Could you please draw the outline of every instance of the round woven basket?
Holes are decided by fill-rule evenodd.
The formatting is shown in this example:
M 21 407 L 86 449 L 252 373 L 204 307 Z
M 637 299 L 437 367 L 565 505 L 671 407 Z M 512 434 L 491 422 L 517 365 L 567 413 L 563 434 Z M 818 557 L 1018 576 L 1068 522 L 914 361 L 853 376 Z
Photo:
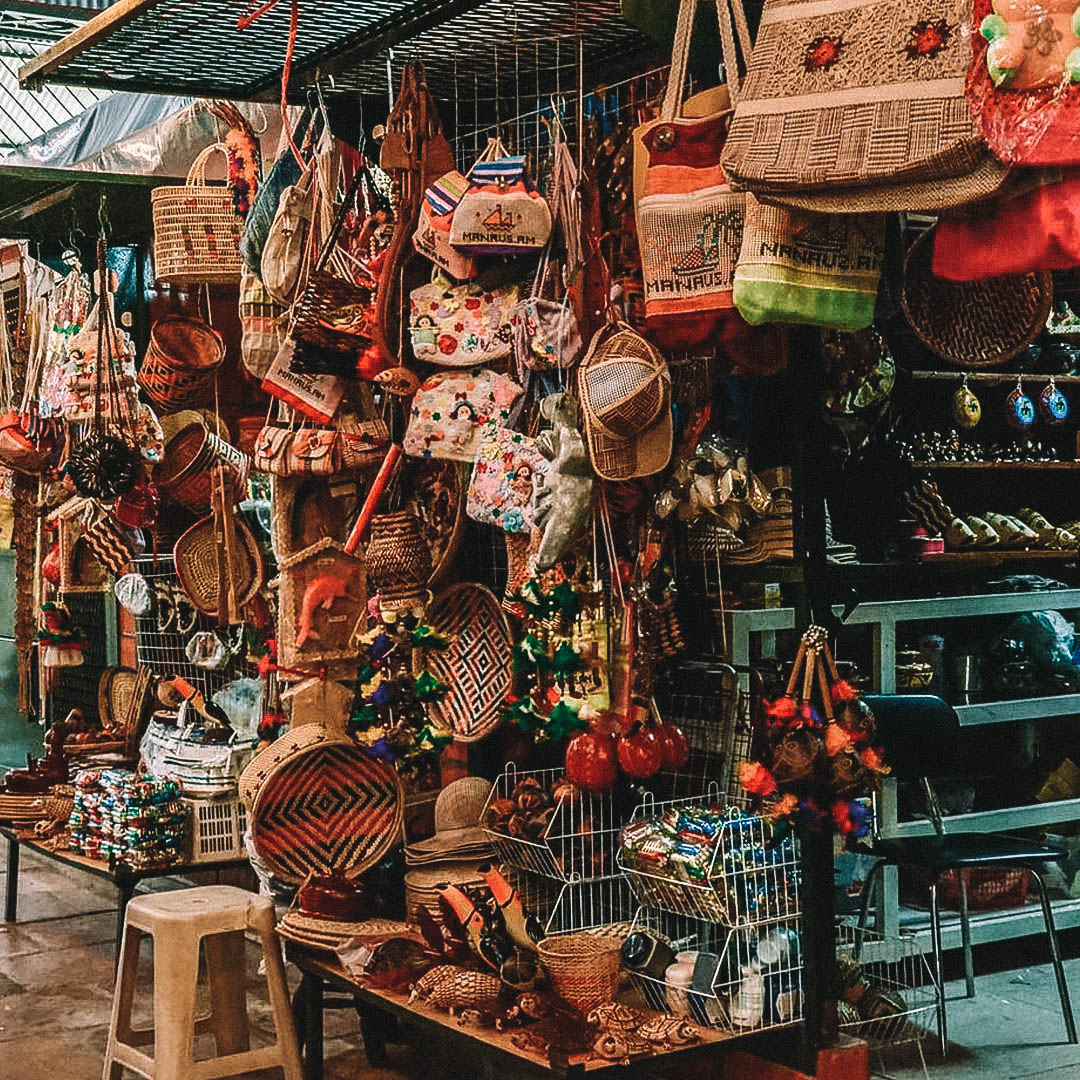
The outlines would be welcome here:
M 126 723 L 138 681 L 138 670 L 120 666 L 106 667 L 100 677 L 98 687 L 98 709 L 99 719 L 103 727 L 113 729 L 123 727 Z
M 1030 346 L 1044 329 L 1052 305 L 1053 289 L 1051 273 L 1033 273 L 997 277 L 974 282 L 954 282 L 934 276 L 930 270 L 935 230 L 928 230 L 913 243 L 906 256 L 902 303 L 905 315 L 919 341 L 943 359 L 962 368 L 973 369 L 995 367 L 1005 363 Z
M 155 472 L 155 480 L 160 490 L 176 502 L 197 514 L 207 514 L 211 505 L 212 483 L 211 466 L 220 463 L 224 464 L 238 486 L 246 475 L 247 459 L 243 453 L 208 430 L 201 417 L 196 414 L 196 419 L 174 430 L 166 438 L 164 459 Z
M 179 315 L 170 315 L 156 321 L 153 325 L 144 359 L 138 373 L 138 384 L 154 404 L 164 409 L 175 409 L 203 404 L 210 400 L 215 374 L 225 357 L 225 346 L 221 335 L 202 320 Z
M 286 881 L 301 883 L 312 873 L 323 874 L 337 870 L 351 879 L 376 863 L 400 840 L 404 808 L 403 790 L 394 767 L 371 756 L 351 739 L 316 724 L 305 724 L 288 732 L 252 759 L 238 780 L 239 794 L 250 809 L 250 823 L 253 846 L 272 872 Z
M 614 1001 L 618 991 L 621 954 L 621 942 L 616 937 L 584 932 L 576 932 L 545 938 L 537 947 L 540 961 L 550 980 L 554 990 L 570 1004 L 586 1014 L 596 1007 Z
M 218 570 L 218 547 L 213 518 L 206 516 L 181 535 L 174 546 L 174 567 L 181 586 L 197 610 L 210 617 L 217 617 L 222 586 Z M 265 565 L 261 549 L 252 531 L 241 518 L 235 520 L 237 545 L 231 553 L 229 568 L 239 604 L 244 605 L 251 600 L 262 586 L 265 575 Z
M 205 174 L 210 157 L 217 152 L 228 155 L 225 145 L 218 143 L 205 148 L 193 161 L 185 184 L 156 187 L 151 193 L 154 239 L 155 280 L 180 284 L 230 284 L 239 282 L 242 262 L 239 251 L 239 243 L 243 220 L 235 211 L 233 193 L 228 184 L 207 184 Z

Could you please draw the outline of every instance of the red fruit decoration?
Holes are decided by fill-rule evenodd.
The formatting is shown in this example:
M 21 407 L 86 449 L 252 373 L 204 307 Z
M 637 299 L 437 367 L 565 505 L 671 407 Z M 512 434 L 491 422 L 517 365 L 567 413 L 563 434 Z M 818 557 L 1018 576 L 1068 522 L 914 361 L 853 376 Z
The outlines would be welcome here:
M 674 772 L 681 770 L 688 762 L 690 754 L 688 743 L 683 731 L 676 724 L 665 722 L 656 726 L 655 733 L 661 748 L 661 767 L 663 771 Z
M 624 773 L 630 778 L 642 780 L 650 778 L 661 770 L 663 759 L 662 745 L 653 728 L 641 727 L 633 734 L 624 734 L 618 739 L 617 750 L 618 762 Z
M 565 764 L 567 779 L 578 788 L 597 795 L 608 790 L 614 785 L 617 776 L 617 761 L 614 741 L 610 734 L 587 731 L 575 736 L 567 746 Z

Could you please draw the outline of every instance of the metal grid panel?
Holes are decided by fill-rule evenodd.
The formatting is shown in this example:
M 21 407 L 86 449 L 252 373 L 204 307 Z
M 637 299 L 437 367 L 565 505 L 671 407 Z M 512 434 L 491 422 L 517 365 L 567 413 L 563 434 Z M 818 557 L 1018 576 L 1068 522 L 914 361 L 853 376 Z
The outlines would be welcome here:
M 505 88 L 514 82 L 514 57 L 554 76 L 544 92 L 552 90 L 559 76 L 566 86 L 567 72 L 555 69 L 576 63 L 576 50 L 567 46 L 567 39 L 584 38 L 587 66 L 598 71 L 618 56 L 645 50 L 648 40 L 622 20 L 617 0 L 553 0 L 545 5 L 488 0 L 428 0 L 404 4 L 393 0 L 365 0 L 364 4 L 342 5 L 333 0 L 313 0 L 302 5 L 294 63 L 293 100 L 302 99 L 302 83 L 317 70 L 333 74 L 333 90 L 385 95 L 389 86 L 385 51 L 403 42 L 409 43 L 394 56 L 391 80 L 395 91 L 401 63 L 414 56 L 424 59 L 435 94 L 449 101 L 455 95 L 454 73 L 477 73 L 488 87 L 495 80 L 494 47 L 507 50 L 499 81 Z M 243 32 L 236 27 L 237 7 L 222 0 L 159 0 L 142 6 L 126 23 L 114 25 L 105 36 L 66 58 L 45 78 L 71 84 L 244 99 L 272 95 L 280 76 L 288 32 L 289 4 L 279 3 Z
M 182 633 L 175 629 L 175 617 L 163 631 L 158 626 L 156 597 L 160 589 L 170 597 L 182 593 L 173 566 L 172 554 L 160 554 L 156 556 L 143 556 L 134 560 L 133 568 L 147 580 L 153 601 L 150 612 L 136 618 L 136 651 L 138 664 L 152 669 L 157 675 L 167 677 L 181 676 L 209 699 L 223 686 L 246 673 L 241 662 L 233 658 L 221 669 L 212 670 L 196 666 L 188 660 L 185 649 L 194 632 L 216 629 L 210 621 L 197 614 L 193 628 Z

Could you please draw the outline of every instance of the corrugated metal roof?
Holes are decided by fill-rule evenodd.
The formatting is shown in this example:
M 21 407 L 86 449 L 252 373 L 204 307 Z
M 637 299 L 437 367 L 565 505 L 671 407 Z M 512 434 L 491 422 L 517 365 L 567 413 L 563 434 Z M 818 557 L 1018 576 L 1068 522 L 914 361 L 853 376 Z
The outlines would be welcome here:
M 6 10 L 0 12 L 0 158 L 14 147 L 36 138 L 60 124 L 83 112 L 87 107 L 109 95 L 107 91 L 57 85 L 45 86 L 36 92 L 19 88 L 18 73 L 21 66 L 39 54 L 75 24 L 70 19 L 40 18 Z

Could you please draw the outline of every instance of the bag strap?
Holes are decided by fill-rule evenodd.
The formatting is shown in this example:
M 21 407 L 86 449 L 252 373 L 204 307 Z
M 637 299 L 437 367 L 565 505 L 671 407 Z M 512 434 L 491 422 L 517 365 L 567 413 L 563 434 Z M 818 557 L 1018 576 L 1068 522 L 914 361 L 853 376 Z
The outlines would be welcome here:
M 210 157 L 217 152 L 224 154 L 228 159 L 228 151 L 225 144 L 219 142 L 207 146 L 195 157 L 187 174 L 186 186 L 206 186 L 206 170 Z
M 745 61 L 750 55 L 751 39 L 742 0 L 715 0 L 721 48 L 721 54 L 730 101 L 733 107 L 737 104 L 741 79 L 735 40 L 737 33 L 739 48 Z M 670 121 L 676 118 L 683 100 L 691 42 L 698 0 L 680 0 L 672 51 L 672 62 L 660 112 L 660 120 Z
M 358 191 L 366 169 L 364 165 L 356 170 L 343 200 L 338 209 L 330 232 L 324 243 L 314 268 L 317 273 L 325 269 L 331 255 L 339 237 L 345 219 Z

